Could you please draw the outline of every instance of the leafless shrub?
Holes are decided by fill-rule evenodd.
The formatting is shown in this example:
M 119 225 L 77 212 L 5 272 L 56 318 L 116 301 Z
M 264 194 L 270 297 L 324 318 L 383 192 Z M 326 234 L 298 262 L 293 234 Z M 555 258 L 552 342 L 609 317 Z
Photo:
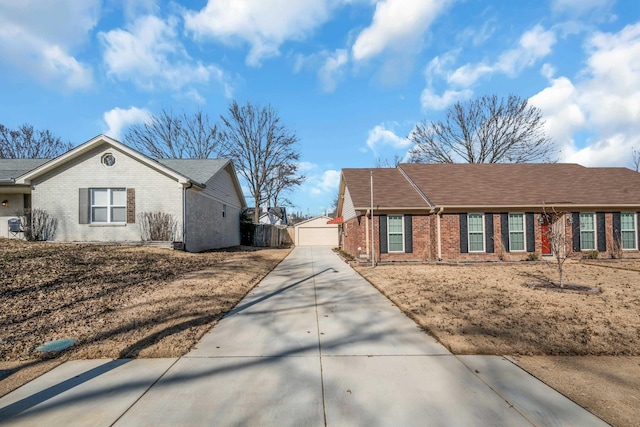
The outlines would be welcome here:
M 177 227 L 177 222 L 172 215 L 164 212 L 156 211 L 152 212 L 141 212 L 138 217 L 141 233 L 141 239 L 144 241 L 173 241 L 174 239 Z
M 555 259 L 559 278 L 558 284 L 562 289 L 564 286 L 564 264 L 566 260 L 580 255 L 580 253 L 573 252 L 572 243 L 565 230 L 565 218 L 572 214 L 565 212 L 558 212 L 553 209 L 549 211 L 544 210 L 543 214 L 546 220 L 549 224 L 547 231 L 541 232 L 548 240 L 552 254 Z
M 621 237 L 614 237 L 613 242 L 613 246 L 611 254 L 612 259 L 622 259 L 624 255 L 624 253 L 622 245 Z
M 35 208 L 37 209 L 25 209 L 17 213 L 20 218 L 24 231 L 25 238 L 30 241 L 45 241 L 53 239 L 57 230 L 58 220 L 50 215 L 47 211 Z

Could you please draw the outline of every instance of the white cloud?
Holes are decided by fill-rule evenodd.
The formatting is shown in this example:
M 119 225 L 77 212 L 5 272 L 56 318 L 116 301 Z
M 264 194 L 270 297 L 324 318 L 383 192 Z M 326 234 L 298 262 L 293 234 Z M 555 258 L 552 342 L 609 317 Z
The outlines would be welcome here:
M 449 0 L 382 0 L 377 3 L 371 25 L 360 32 L 352 48 L 352 56 L 357 62 L 373 58 L 387 50 L 398 51 L 412 50 L 421 45 L 424 34 L 434 20 L 445 8 L 448 4 Z
M 214 65 L 206 65 L 191 58 L 178 38 L 176 29 L 178 22 L 174 16 L 165 21 L 155 16 L 148 15 L 139 18 L 129 25 L 127 29 L 116 29 L 99 35 L 105 49 L 103 59 L 109 74 L 122 81 L 130 81 L 142 89 L 149 90 L 166 88 L 177 90 L 196 84 L 206 84 L 213 80 L 219 83 L 223 88 L 227 97 L 232 96 L 232 88 L 222 69 Z M 196 91 L 196 99 L 201 97 Z
M 429 88 L 425 88 L 421 95 L 421 105 L 423 110 L 443 110 L 457 102 L 470 99 L 473 94 L 473 90 L 467 89 L 458 91 L 452 90 L 447 90 L 441 95 L 436 94 Z
M 609 7 L 614 2 L 611 0 L 552 0 L 552 10 L 555 12 L 565 13 L 569 15 L 576 16 L 584 15 L 593 11 L 601 11 Z
M 465 64 L 448 75 L 448 83 L 456 85 L 460 87 L 470 87 L 478 80 L 485 75 L 497 72 L 502 73 L 510 77 L 514 77 L 524 69 L 533 65 L 539 60 L 545 57 L 551 53 L 552 48 L 556 41 L 555 33 L 551 30 L 545 30 L 541 25 L 536 25 L 534 28 L 524 33 L 520 38 L 518 46 L 502 53 L 494 64 L 490 64 L 484 61 L 476 64 Z
M 331 8 L 340 2 L 323 0 L 292 1 L 288 0 L 273 0 L 268 2 L 259 0 L 209 0 L 206 6 L 198 12 L 188 11 L 184 13 L 185 27 L 198 39 L 210 38 L 228 44 L 232 44 L 238 41 L 251 45 L 246 61 L 248 65 L 257 66 L 265 59 L 279 55 L 279 47 L 288 40 L 301 40 L 308 36 L 313 30 L 328 20 Z
M 366 144 L 371 150 L 375 152 L 382 147 L 387 146 L 396 149 L 403 149 L 411 145 L 411 142 L 406 138 L 396 135 L 394 131 L 388 128 L 384 125 L 376 125 L 373 129 L 369 130 Z
M 530 98 L 529 101 L 532 105 L 540 109 L 544 114 L 546 119 L 545 124 L 545 131 L 547 135 L 562 144 L 566 144 L 570 142 L 575 131 L 582 128 L 586 125 L 586 119 L 581 107 L 578 103 L 578 94 L 576 89 L 569 79 L 562 77 L 557 79 L 553 80 L 552 85 Z
M 337 192 L 340 180 L 340 171 L 334 170 L 326 170 L 320 176 L 309 177 L 308 181 L 311 186 L 311 194 L 316 195 L 324 195 L 331 194 Z
M 578 163 L 585 166 L 631 166 L 631 157 L 632 149 L 640 147 L 640 136 L 624 134 L 614 134 L 601 139 L 590 145 L 582 148 L 577 148 L 574 144 L 569 144 L 563 147 L 562 157 L 562 162 Z
M 123 130 L 127 127 L 134 124 L 143 123 L 151 120 L 152 115 L 148 110 L 135 107 L 131 107 L 127 109 L 117 107 L 109 111 L 108 111 L 103 114 L 103 119 L 107 127 L 105 134 L 117 140 L 121 139 Z
M 334 53 L 328 56 L 325 61 L 323 66 L 318 70 L 318 75 L 323 88 L 327 92 L 333 92 L 337 85 L 337 81 L 341 76 L 348 61 L 348 54 L 346 50 L 342 49 L 337 49 Z
M 531 102 L 543 110 L 550 136 L 554 137 L 563 150 L 563 160 L 589 165 L 597 165 L 628 164 L 632 147 L 640 147 L 640 23 L 626 27 L 617 33 L 597 33 L 590 38 L 586 44 L 588 56 L 585 67 L 579 74 L 579 78 L 573 83 L 566 77 L 553 79 L 550 86 L 531 98 Z M 587 131 L 591 133 L 589 141 L 573 141 L 572 135 Z
M 28 2 L 8 1 L 0 2 L 0 59 L 32 75 L 41 81 L 52 84 L 61 84 L 63 88 L 71 90 L 89 88 L 93 80 L 91 68 L 74 57 L 73 53 L 87 42 L 89 33 L 97 23 L 101 4 L 100 0 L 89 0 L 82 2 L 71 0 L 62 0 L 55 2 L 44 0 L 36 0 Z

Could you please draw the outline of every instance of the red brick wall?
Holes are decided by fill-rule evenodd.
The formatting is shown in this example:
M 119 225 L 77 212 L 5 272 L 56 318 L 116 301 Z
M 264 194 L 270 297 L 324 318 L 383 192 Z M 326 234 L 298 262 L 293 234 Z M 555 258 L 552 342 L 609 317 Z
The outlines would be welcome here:
M 494 229 L 493 235 L 494 243 L 494 253 L 460 253 L 460 226 L 458 213 L 444 213 L 440 219 L 442 260 L 447 261 L 495 261 L 499 260 L 510 261 L 525 260 L 530 253 L 524 252 L 506 252 L 502 249 L 501 232 L 501 218 L 499 213 L 485 213 L 485 215 L 493 215 Z M 376 261 L 386 262 L 401 261 L 427 261 L 436 260 L 438 255 L 437 226 L 437 220 L 436 215 L 413 215 L 412 219 L 413 231 L 413 253 L 392 253 L 380 254 L 379 229 L 379 216 L 375 215 L 374 220 L 374 240 L 376 256 Z M 365 217 L 351 219 L 344 224 L 344 231 L 343 250 L 357 258 L 361 253 L 366 254 L 366 228 L 368 223 L 369 233 L 371 225 L 366 221 Z M 611 258 L 613 250 L 613 213 L 605 213 L 605 224 L 607 239 L 607 251 L 599 253 L 599 258 Z M 534 216 L 535 252 L 540 256 L 542 251 L 541 242 L 541 228 L 538 222 L 538 212 Z M 571 224 L 565 222 L 565 231 L 567 238 L 568 250 L 572 250 L 572 239 L 573 235 Z M 640 251 L 624 251 L 624 257 L 631 258 L 640 258 Z M 363 248 L 359 252 L 358 247 Z

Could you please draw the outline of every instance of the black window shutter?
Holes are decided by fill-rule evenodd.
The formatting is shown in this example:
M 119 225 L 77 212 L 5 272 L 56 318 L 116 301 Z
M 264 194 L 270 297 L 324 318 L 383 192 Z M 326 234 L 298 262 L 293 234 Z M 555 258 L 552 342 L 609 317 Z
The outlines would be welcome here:
M 535 252 L 535 217 L 534 213 L 529 212 L 525 214 L 526 239 L 527 243 L 527 252 Z
M 621 245 L 621 213 L 619 212 L 614 212 L 613 215 L 613 231 L 614 245 L 618 244 L 619 242 Z
M 574 212 L 570 215 L 572 215 L 572 219 L 573 251 L 576 252 L 581 252 L 580 241 L 580 215 L 578 212 Z
M 79 188 L 79 224 L 87 224 L 90 222 L 89 207 L 89 188 Z
M 493 214 L 489 213 L 484 215 L 485 221 L 485 245 L 486 253 L 494 253 L 494 227 Z
M 412 240 L 412 215 L 404 215 L 404 241 L 405 253 L 413 253 Z
M 464 213 L 459 214 L 460 230 L 460 253 L 468 253 L 468 238 L 467 219 L 467 215 L 468 214 Z
M 510 252 L 509 241 L 509 234 L 508 217 L 508 213 L 500 213 L 501 225 L 501 241 L 503 248 L 505 252 Z
M 598 251 L 603 252 L 607 250 L 606 240 L 605 213 L 603 212 L 596 213 L 597 231 L 597 247 Z
M 388 253 L 387 236 L 387 215 L 379 215 L 379 239 L 380 253 Z

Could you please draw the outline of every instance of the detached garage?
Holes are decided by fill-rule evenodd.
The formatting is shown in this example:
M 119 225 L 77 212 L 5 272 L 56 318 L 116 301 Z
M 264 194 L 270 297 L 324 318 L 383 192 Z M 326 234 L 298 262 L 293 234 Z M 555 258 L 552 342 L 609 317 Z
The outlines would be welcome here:
M 328 246 L 337 247 L 339 244 L 339 237 L 338 224 L 328 224 L 327 222 L 331 220 L 331 218 L 326 216 L 319 216 L 295 225 L 295 246 Z

